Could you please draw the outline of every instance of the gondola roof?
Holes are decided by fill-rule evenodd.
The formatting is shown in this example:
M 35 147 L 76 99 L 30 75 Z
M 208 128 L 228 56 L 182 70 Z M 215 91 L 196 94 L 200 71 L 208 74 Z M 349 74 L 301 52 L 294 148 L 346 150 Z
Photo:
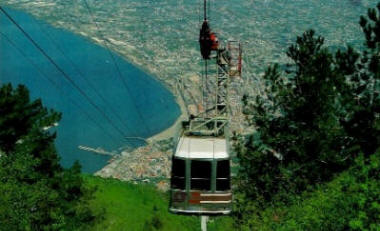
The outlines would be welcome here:
M 192 159 L 225 159 L 229 157 L 227 150 L 227 143 L 225 139 L 214 137 L 204 137 L 188 136 L 184 136 L 180 138 L 175 154 L 175 157 L 185 158 Z

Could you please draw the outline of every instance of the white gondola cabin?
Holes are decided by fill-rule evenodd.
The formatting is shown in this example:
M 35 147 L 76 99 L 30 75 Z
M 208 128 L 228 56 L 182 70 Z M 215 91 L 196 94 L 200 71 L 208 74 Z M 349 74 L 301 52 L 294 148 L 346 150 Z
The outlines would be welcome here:
M 228 151 L 228 147 L 225 137 L 205 136 L 183 135 L 179 140 L 172 161 L 171 192 L 170 191 L 171 201 L 169 210 L 174 213 L 178 213 L 204 215 L 222 215 L 229 214 L 231 210 L 232 196 L 230 184 L 230 157 Z

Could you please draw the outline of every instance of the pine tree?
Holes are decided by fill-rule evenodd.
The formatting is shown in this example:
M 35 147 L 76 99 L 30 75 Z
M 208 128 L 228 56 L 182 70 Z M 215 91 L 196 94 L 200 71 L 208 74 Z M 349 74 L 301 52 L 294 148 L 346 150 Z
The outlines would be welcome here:
M 346 88 L 340 90 L 344 102 L 347 106 L 346 115 L 342 122 L 345 128 L 348 133 L 366 155 L 372 154 L 380 145 L 380 121 L 379 117 L 380 111 L 380 4 L 379 2 L 376 9 L 369 9 L 366 17 L 361 15 L 360 21 L 360 25 L 364 33 L 366 39 L 364 51 L 360 54 L 350 47 L 344 52 L 337 52 L 336 57 L 337 67 L 337 71 L 343 74 L 350 82 Z
M 247 137 L 241 137 L 237 147 L 240 169 L 237 179 L 238 189 L 238 197 L 237 210 L 241 213 L 247 210 L 253 210 L 268 206 L 274 203 L 290 203 L 293 197 L 308 189 L 312 189 L 314 185 L 328 181 L 336 174 L 348 168 L 361 151 L 368 156 L 374 153 L 380 144 L 379 102 L 380 50 L 380 3 L 376 9 L 369 9 L 367 17 L 361 17 L 360 23 L 366 38 L 366 47 L 362 52 L 349 47 L 344 51 L 331 52 L 324 45 L 324 39 L 311 30 L 298 37 L 295 44 L 289 47 L 287 54 L 292 61 L 282 73 L 277 64 L 268 68 L 264 75 L 266 95 L 261 95 L 254 97 L 244 97 L 245 111 L 250 122 L 257 130 Z M 254 205 L 249 205 L 248 201 L 255 201 Z
M 44 107 L 39 99 L 31 102 L 28 91 L 22 84 L 15 89 L 9 83 L 0 88 L 0 205 L 0 230 L 59 230 L 63 229 L 72 230 L 80 229 L 88 224 L 94 218 L 87 204 L 93 190 L 85 187 L 80 174 L 80 165 L 76 162 L 71 169 L 63 169 L 59 163 L 59 158 L 54 146 L 55 133 L 51 133 L 47 128 L 60 120 L 61 114 Z

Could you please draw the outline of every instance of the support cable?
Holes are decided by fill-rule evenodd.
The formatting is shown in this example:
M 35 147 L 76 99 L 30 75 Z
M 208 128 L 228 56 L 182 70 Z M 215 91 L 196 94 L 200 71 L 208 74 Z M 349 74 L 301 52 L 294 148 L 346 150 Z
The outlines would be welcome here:
M 88 0 L 83 0 L 84 4 L 88 11 L 91 18 L 95 25 L 97 29 L 97 31 L 100 37 L 103 41 L 103 43 L 111 58 L 113 62 L 118 75 L 118 76 L 122 82 L 129 96 L 132 97 L 132 95 L 129 87 L 125 81 L 125 79 L 123 77 L 119 67 L 117 63 L 114 55 L 111 51 L 109 46 L 108 46 L 107 42 L 104 38 L 103 34 L 102 34 L 99 26 L 95 19 L 94 15 L 87 1 Z M 144 118 L 133 99 L 132 102 L 140 119 L 148 134 L 151 133 L 149 128 L 146 124 L 144 120 Z
M 207 20 L 207 2 L 208 1 L 204 0 L 204 20 Z
M 4 8 L 0 6 L 0 11 L 2 11 L 7 18 L 16 26 L 33 45 L 46 57 L 49 61 L 64 77 L 85 99 L 107 120 L 115 130 L 119 132 L 122 136 L 123 137 L 127 137 L 122 130 L 115 125 L 112 121 L 101 108 L 99 108 L 85 92 L 79 87 L 63 69 L 45 52 L 33 39 L 13 18 L 9 15 Z
M 57 83 L 53 80 L 39 68 L 37 64 L 25 54 L 23 50 L 18 47 L 10 38 L 0 31 L 0 35 L 4 37 L 8 43 L 12 45 L 32 66 L 46 79 L 55 87 L 62 96 L 65 96 L 64 92 L 61 89 Z M 97 123 L 95 119 L 90 116 L 82 107 L 73 100 L 70 98 L 68 98 L 73 105 L 79 108 L 86 117 L 90 120 L 97 126 L 114 141 L 116 145 L 120 145 L 115 142 L 115 137 L 109 133 L 107 131 L 101 124 Z

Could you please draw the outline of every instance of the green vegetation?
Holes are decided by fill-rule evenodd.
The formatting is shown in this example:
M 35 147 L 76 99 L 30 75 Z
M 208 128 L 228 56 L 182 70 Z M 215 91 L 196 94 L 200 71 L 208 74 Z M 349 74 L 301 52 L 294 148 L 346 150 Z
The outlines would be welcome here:
M 237 191 L 235 215 L 236 225 L 248 230 L 263 229 L 259 224 L 268 224 L 267 230 L 335 230 L 358 229 L 377 230 L 380 225 L 378 206 L 380 201 L 378 172 L 379 154 L 374 154 L 380 145 L 380 15 L 380 2 L 376 9 L 369 9 L 367 17 L 361 17 L 360 24 L 365 34 L 366 44 L 364 51 L 357 51 L 351 47 L 334 53 L 324 46 L 324 39 L 311 30 L 298 37 L 296 43 L 289 47 L 287 54 L 291 61 L 282 74 L 277 64 L 268 68 L 264 76 L 266 83 L 266 95 L 260 95 L 254 98 L 244 97 L 245 111 L 251 123 L 258 130 L 247 137 L 240 137 L 237 147 L 240 168 L 237 179 Z M 350 168 L 353 168 L 325 186 L 322 184 L 331 181 L 336 175 Z M 275 221 L 281 223 L 276 226 Z
M 136 185 L 112 179 L 104 179 L 97 177 L 80 175 L 80 166 L 77 162 L 71 168 L 64 170 L 59 163 L 59 159 L 54 146 L 55 133 L 50 132 L 48 128 L 60 119 L 61 114 L 44 108 L 40 100 L 30 101 L 28 90 L 23 86 L 18 86 L 15 90 L 9 83 L 0 87 L 0 203 L 0 230 L 128 230 L 200 230 L 200 224 L 199 217 L 173 215 L 168 212 L 168 195 L 157 191 L 153 185 Z M 232 218 L 216 218 L 211 220 L 208 230 L 232 229 Z
M 247 230 L 380 230 L 380 150 L 368 159 L 362 155 L 357 158 L 353 167 L 343 173 L 327 184 L 319 186 L 314 192 L 306 192 L 302 196 L 293 198 L 292 206 L 288 207 L 282 206 L 271 206 L 262 211 L 258 211 L 259 215 L 251 217 L 246 227 L 254 227 Z
M 58 157 L 54 145 L 55 134 L 50 132 L 45 128 L 52 125 L 60 119 L 61 114 L 44 108 L 40 100 L 30 101 L 28 90 L 23 86 L 19 86 L 14 90 L 10 84 L 0 87 L 0 196 L 0 230 L 71 230 L 75 229 L 80 230 L 90 225 L 94 217 L 87 203 L 93 191 L 83 185 L 80 173 L 80 167 L 78 163 L 74 164 L 70 169 L 65 170 L 60 166 Z
M 117 231 L 122 230 L 142 230 L 146 231 L 153 230 L 163 230 L 172 231 L 200 230 L 200 218 L 195 216 L 185 216 L 170 214 L 168 208 L 169 199 L 167 194 L 157 191 L 152 185 L 136 184 L 124 182 L 114 179 L 105 179 L 98 177 L 86 176 L 85 181 L 88 186 L 97 188 L 94 199 L 90 201 L 90 208 L 98 214 L 103 214 L 103 219 L 99 219 L 97 223 L 91 230 L 113 230 Z M 232 230 L 233 220 L 229 217 L 223 217 L 221 218 L 213 218 L 209 223 L 208 230 Z

